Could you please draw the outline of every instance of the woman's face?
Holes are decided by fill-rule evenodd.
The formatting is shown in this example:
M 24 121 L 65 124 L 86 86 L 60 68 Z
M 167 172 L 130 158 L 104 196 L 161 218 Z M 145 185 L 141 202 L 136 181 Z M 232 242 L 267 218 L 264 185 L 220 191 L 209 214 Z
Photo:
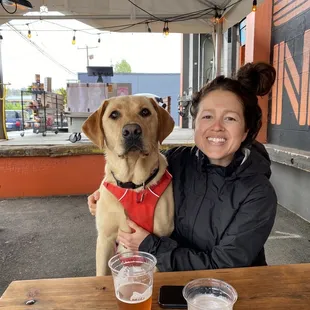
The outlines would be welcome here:
M 247 133 L 245 129 L 245 123 L 242 105 L 238 97 L 233 92 L 222 90 L 215 90 L 206 95 L 200 102 L 197 116 L 195 122 L 195 131 L 194 138 L 196 146 L 207 156 L 212 164 L 223 166 L 228 166 L 231 162 L 235 153 L 240 147 L 241 143 L 246 139 Z

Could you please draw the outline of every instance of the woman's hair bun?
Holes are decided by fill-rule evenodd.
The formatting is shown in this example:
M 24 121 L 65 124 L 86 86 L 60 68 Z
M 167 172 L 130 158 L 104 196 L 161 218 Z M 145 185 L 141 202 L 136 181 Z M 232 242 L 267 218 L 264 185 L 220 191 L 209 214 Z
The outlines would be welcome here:
M 249 91 L 254 93 L 258 96 L 263 96 L 269 93 L 275 81 L 276 76 L 276 72 L 273 66 L 269 64 L 262 62 L 256 63 L 248 63 L 243 66 L 238 70 L 237 75 L 237 79 L 243 87 Z

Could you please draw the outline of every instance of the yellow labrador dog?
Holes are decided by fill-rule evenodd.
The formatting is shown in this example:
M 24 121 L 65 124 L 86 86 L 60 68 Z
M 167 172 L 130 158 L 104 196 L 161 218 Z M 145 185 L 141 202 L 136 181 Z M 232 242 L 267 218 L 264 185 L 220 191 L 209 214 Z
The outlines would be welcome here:
M 96 254 L 96 275 L 100 276 L 109 274 L 108 261 L 116 252 L 127 251 L 120 245 L 115 249 L 116 240 L 119 228 L 126 232 L 132 232 L 126 221 L 127 216 L 142 227 L 158 236 L 169 236 L 174 229 L 174 209 L 171 176 L 167 171 L 167 163 L 165 158 L 159 151 L 159 145 L 173 130 L 174 122 L 169 113 L 158 105 L 154 99 L 142 96 L 121 96 L 111 98 L 103 102 L 100 108 L 91 115 L 82 126 L 83 133 L 95 144 L 104 149 L 106 161 L 104 179 L 100 187 L 100 198 L 97 203 L 96 216 L 96 226 L 98 231 Z

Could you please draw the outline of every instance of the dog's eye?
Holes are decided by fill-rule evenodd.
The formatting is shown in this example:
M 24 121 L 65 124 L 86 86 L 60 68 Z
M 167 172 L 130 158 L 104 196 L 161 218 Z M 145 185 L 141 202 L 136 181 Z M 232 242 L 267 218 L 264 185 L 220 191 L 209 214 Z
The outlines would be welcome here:
M 115 120 L 120 117 L 120 113 L 117 111 L 113 111 L 110 115 L 109 117 L 114 120 Z
M 140 115 L 144 117 L 146 117 L 152 114 L 151 113 L 147 108 L 145 108 L 141 110 Z

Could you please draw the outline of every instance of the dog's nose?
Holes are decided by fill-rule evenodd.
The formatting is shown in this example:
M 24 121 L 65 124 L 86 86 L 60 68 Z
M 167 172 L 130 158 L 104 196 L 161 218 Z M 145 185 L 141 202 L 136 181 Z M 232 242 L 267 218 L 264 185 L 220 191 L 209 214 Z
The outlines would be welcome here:
M 122 134 L 125 139 L 135 139 L 140 137 L 142 133 L 142 129 L 141 129 L 140 125 L 136 124 L 128 124 L 123 127 Z

